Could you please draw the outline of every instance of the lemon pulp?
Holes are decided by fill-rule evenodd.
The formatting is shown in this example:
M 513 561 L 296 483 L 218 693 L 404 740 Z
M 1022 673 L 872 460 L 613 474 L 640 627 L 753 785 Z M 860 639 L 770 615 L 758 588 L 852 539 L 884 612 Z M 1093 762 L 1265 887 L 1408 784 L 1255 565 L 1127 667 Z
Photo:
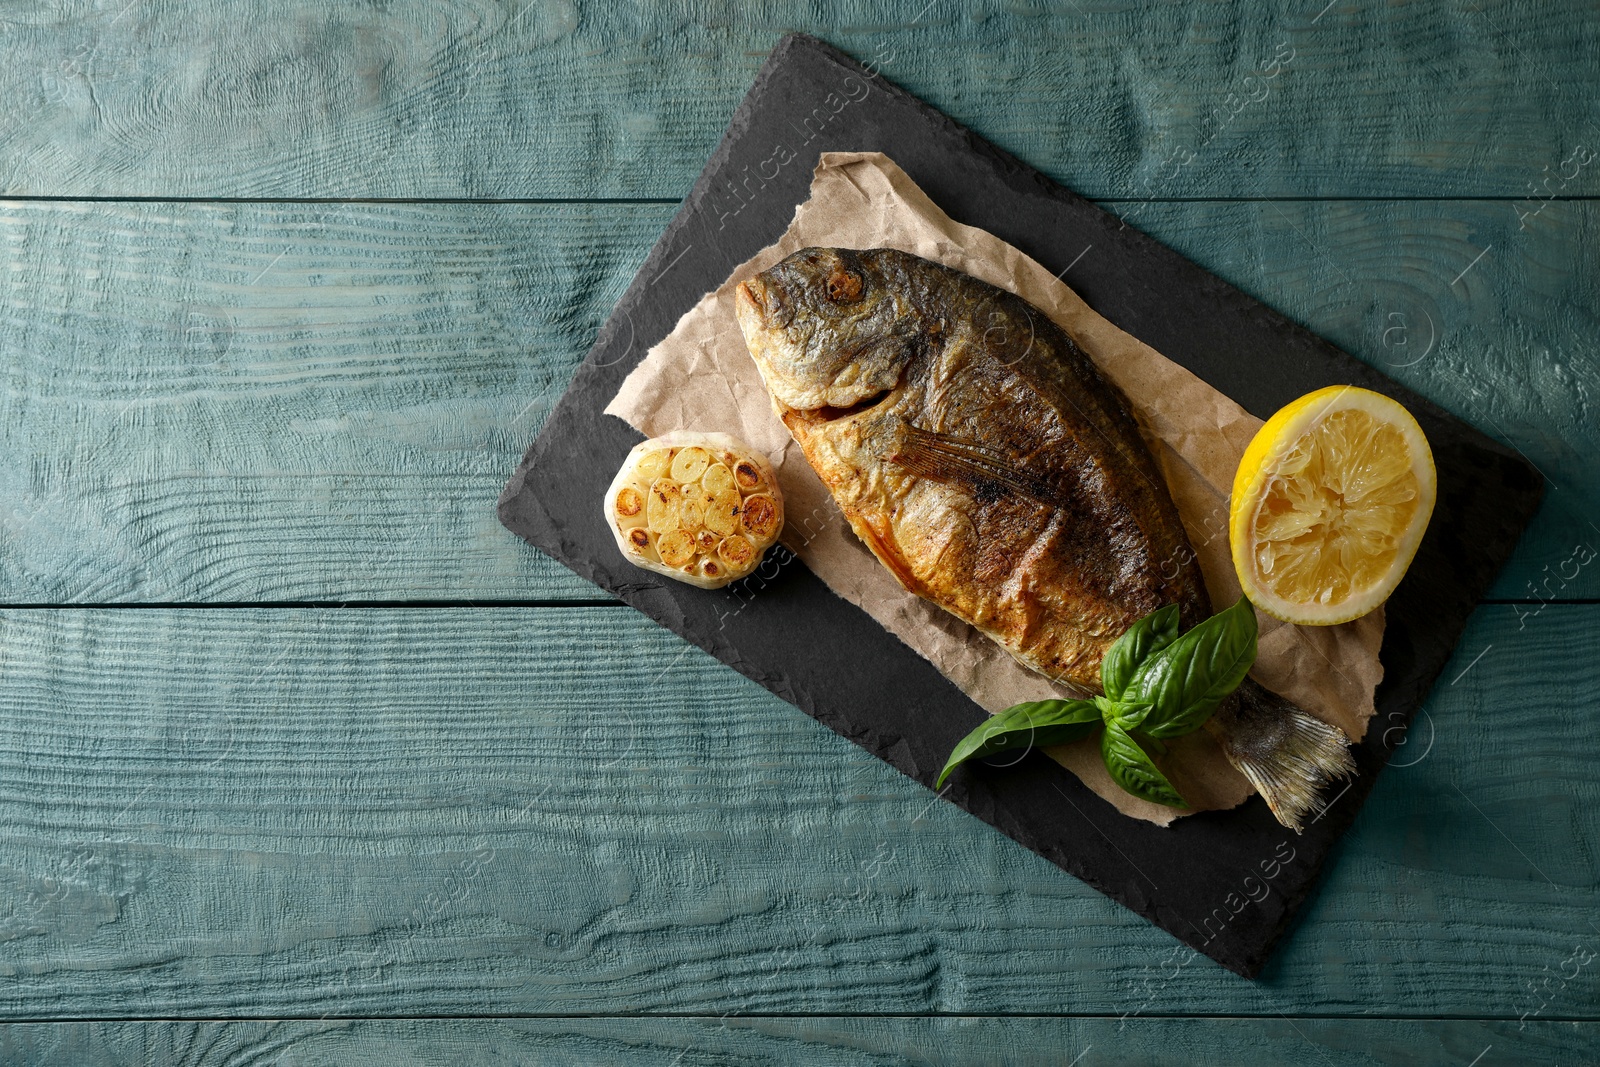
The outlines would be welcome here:
M 1351 387 L 1333 387 L 1301 398 L 1269 419 L 1246 452 L 1235 481 L 1230 527 L 1234 560 L 1244 590 L 1260 608 L 1278 617 L 1303 624 L 1331 624 L 1362 616 L 1386 599 L 1410 563 L 1432 510 L 1435 485 L 1431 454 L 1420 428 L 1402 406 L 1386 396 Z

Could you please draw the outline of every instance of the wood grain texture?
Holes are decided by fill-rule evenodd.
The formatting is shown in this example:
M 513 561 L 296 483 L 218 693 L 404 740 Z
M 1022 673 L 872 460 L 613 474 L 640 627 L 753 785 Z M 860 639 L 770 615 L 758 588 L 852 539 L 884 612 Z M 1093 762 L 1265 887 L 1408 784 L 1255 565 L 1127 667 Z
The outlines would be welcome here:
M 581 204 L 0 204 L 0 489 L 0 603 L 591 598 L 596 591 L 502 531 L 491 508 L 500 486 L 673 208 L 667 203 L 594 203 L 595 198 L 676 199 L 687 191 L 766 53 L 787 29 L 815 31 L 1074 189 L 1112 199 L 1133 223 L 1528 454 L 1552 480 L 1552 497 L 1494 594 L 1525 603 L 1485 605 L 1281 956 L 1258 984 L 1232 977 L 635 614 L 621 609 L 0 610 L 0 1019 L 261 1016 L 258 1021 L 40 1023 L 0 1026 L 0 1063 L 1198 1063 L 1593 1063 L 1600 962 L 1596 693 L 1600 607 L 1541 603 L 1600 594 L 1600 569 L 1573 561 L 1599 541 L 1594 204 L 1553 199 L 1600 194 L 1596 100 L 1600 10 L 1511 4 L 1046 2 L 597 5 L 576 0 L 52 2 L 0 9 L 0 193 L 19 197 L 559 199 Z M 343 1019 L 329 1016 L 703 1012 L 675 1018 Z M 1221 203 L 1226 197 L 1363 198 L 1320 202 Z
M 493 501 L 670 211 L 661 206 L 0 205 L 0 231 L 11 267 L 0 278 L 0 356 L 7 376 L 0 411 L 5 428 L 6 551 L 0 555 L 0 581 L 10 602 L 595 596 L 597 591 L 506 533 L 495 518 Z
M 0 603 L 591 598 L 598 591 L 507 534 L 493 515 L 497 493 L 672 209 L 664 205 L 470 205 L 46 204 L 0 203 L 0 365 L 7 379 L 0 395 L 0 481 L 11 507 L 0 512 Z M 1151 233 L 1530 455 L 1557 486 L 1497 595 L 1545 600 L 1600 595 L 1600 567 L 1562 566 L 1580 540 L 1600 546 L 1592 502 L 1600 492 L 1594 400 L 1600 381 L 1592 340 L 1600 326 L 1594 204 L 1553 204 L 1524 231 L 1506 203 L 1456 202 L 1172 203 L 1117 206 Z M 1453 283 L 1486 243 L 1492 250 Z M 1092 250 L 1073 270 L 1093 270 Z
M 1246 1019 L 874 1018 L 612 1018 L 463 1020 L 284 1020 L 252 1022 L 144 1022 L 11 1024 L 0 1027 L 0 1058 L 37 1067 L 108 1067 L 127 1064 L 277 1064 L 286 1067 L 450 1067 L 470 1063 L 622 1067 L 804 1064 L 808 1067 L 937 1067 L 979 1064 L 1012 1067 L 1193 1067 L 1197 1064 L 1313 1063 L 1330 1067 L 1462 1067 L 1480 1055 L 1483 1066 L 1574 1067 L 1593 1062 L 1600 1024 L 1479 1021 L 1329 1020 L 1272 1016 Z
M 0 1015 L 14 1019 L 637 1013 L 1002 1013 L 1323 1015 L 1365 1013 L 1531 1020 L 1590 1017 L 1600 975 L 1596 776 L 1599 607 L 1553 606 L 1524 631 L 1509 605 L 1481 609 L 1402 762 L 1383 777 L 1300 925 L 1258 983 L 1229 974 L 626 609 L 14 609 L 0 613 L 0 900 Z
M 54 3 L 9 8 L 1 22 L 0 189 L 16 195 L 250 197 L 679 197 L 687 191 L 765 55 L 786 30 L 814 31 L 1074 189 L 1092 196 L 1527 196 L 1580 147 L 1596 148 L 1594 96 L 1600 13 L 1584 4 L 1555 17 L 1538 3 L 1356 5 L 1299 0 L 1172 5 L 1100 0 L 1005 5 L 838 0 L 802 7 L 785 3 L 578 4 L 577 0 L 404 0 L 390 4 L 243 1 L 198 5 L 162 0 Z M 1593 165 L 1547 190 L 1592 196 L 1600 185 Z

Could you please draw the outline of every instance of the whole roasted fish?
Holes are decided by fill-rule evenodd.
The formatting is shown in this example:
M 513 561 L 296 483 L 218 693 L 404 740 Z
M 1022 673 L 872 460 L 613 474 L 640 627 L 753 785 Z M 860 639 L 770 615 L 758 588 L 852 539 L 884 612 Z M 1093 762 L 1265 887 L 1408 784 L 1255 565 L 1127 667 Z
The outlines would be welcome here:
M 1088 693 L 1099 692 L 1099 664 L 1108 647 L 1139 618 L 1169 603 L 1177 603 L 1184 628 L 1212 614 L 1205 586 L 1170 494 L 1125 400 L 1067 334 L 1027 301 L 967 275 L 902 251 L 808 248 L 739 285 L 736 297 L 739 323 L 779 414 L 862 541 L 904 586 L 988 634 L 1028 668 Z M 1248 680 L 1206 724 L 1232 764 L 1252 782 L 1282 824 L 1298 829 L 1324 783 L 1355 770 L 1341 731 Z

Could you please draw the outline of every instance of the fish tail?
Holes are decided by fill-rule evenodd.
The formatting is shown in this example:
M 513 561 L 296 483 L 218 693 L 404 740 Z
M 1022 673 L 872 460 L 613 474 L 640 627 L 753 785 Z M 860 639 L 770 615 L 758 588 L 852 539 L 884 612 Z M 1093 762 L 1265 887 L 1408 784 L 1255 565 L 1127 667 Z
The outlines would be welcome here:
M 1207 724 L 1228 759 L 1261 794 L 1278 822 L 1299 834 L 1306 816 L 1316 810 L 1319 793 L 1332 780 L 1351 776 L 1357 768 L 1348 748 L 1349 740 L 1341 730 L 1315 717 L 1281 696 L 1270 692 L 1248 678 L 1235 695 Z

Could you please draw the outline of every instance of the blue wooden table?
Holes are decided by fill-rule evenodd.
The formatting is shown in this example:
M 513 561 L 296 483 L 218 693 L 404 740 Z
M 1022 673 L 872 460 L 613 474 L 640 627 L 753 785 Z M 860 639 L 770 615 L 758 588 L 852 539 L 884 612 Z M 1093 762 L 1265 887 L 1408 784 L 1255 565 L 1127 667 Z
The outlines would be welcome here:
M 995 2 L 613 5 L 560 0 L 226 3 L 94 0 L 0 7 L 0 799 L 0 1064 L 1035 1063 L 1575 1064 L 1600 1062 L 1600 464 L 1600 201 L 1600 13 L 1590 4 Z M 1549 498 L 1290 937 L 1257 983 L 1227 973 L 524 546 L 495 522 L 494 497 L 702 164 L 767 51 L 790 28 L 821 35 L 1034 165 L 1526 454 L 1550 480 Z

